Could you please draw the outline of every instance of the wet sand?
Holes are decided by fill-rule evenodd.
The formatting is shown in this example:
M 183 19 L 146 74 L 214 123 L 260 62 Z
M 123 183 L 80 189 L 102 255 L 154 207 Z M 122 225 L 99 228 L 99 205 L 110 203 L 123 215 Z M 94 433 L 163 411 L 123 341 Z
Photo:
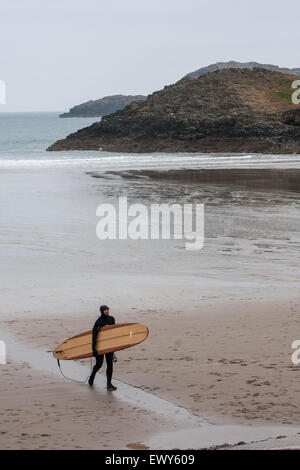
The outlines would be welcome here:
M 126 179 L 148 178 L 152 180 L 161 181 L 170 181 L 202 184 L 207 185 L 214 185 L 218 184 L 222 186 L 249 187 L 253 190 L 261 189 L 281 191 L 283 190 L 296 192 L 300 192 L 300 169 L 264 168 L 241 168 L 201 169 L 196 169 L 164 170 L 166 171 L 156 170 L 130 170 L 126 172 L 110 171 L 103 175 L 96 172 L 90 172 L 91 176 L 100 178 L 107 177 L 107 175 L 119 175 Z
M 119 353 L 114 375 L 118 379 L 184 408 L 190 413 L 215 425 L 288 426 L 300 425 L 299 368 L 291 363 L 291 342 L 300 337 L 298 314 L 300 291 L 298 282 L 299 252 L 299 214 L 298 197 L 295 192 L 240 190 L 212 185 L 202 186 L 186 180 L 180 186 L 175 182 L 164 186 L 155 178 L 143 182 L 111 175 L 106 179 L 93 178 L 81 171 L 24 170 L 2 173 L 1 210 L 6 222 L 0 238 L 1 254 L 1 330 L 9 332 L 16 341 L 41 352 L 53 349 L 59 342 L 76 333 L 90 328 L 97 315 L 99 303 L 108 303 L 117 321 L 142 321 L 150 328 L 150 336 L 142 345 Z M 65 382 L 62 378 L 23 362 L 8 348 L 8 364 L 0 367 L 1 407 L 0 448 L 123 448 L 156 442 L 154 437 L 174 430 L 174 420 L 128 403 L 122 395 L 117 399 L 105 392 L 102 381 L 94 394 L 87 386 Z M 207 206 L 206 247 L 199 253 L 186 253 L 180 240 L 134 242 L 130 240 L 101 244 L 95 237 L 95 209 L 100 202 L 112 200 L 124 192 L 133 200 L 175 200 L 179 192 L 183 201 L 205 199 Z M 191 429 L 188 423 L 176 423 L 175 427 Z M 83 370 L 88 373 L 89 367 L 86 363 Z
M 151 436 L 154 431 L 158 432 L 162 429 L 170 429 L 170 424 L 167 420 L 159 419 L 147 411 L 121 401 L 104 390 L 92 390 L 86 385 L 81 385 L 68 382 L 57 376 L 52 376 L 46 372 L 38 372 L 26 363 L 10 361 L 1 372 L 1 402 L 0 449 L 100 449 L 129 448 L 130 444 L 136 444 L 142 436 L 146 438 Z

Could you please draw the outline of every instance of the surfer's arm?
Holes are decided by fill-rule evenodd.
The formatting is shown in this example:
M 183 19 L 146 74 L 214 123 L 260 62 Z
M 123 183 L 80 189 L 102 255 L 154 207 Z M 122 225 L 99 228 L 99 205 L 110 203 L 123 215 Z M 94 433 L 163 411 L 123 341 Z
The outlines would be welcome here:
M 92 331 L 92 349 L 94 357 L 96 354 L 97 356 L 96 345 L 97 337 L 100 327 L 100 325 L 98 319 L 95 323 L 95 324 Z

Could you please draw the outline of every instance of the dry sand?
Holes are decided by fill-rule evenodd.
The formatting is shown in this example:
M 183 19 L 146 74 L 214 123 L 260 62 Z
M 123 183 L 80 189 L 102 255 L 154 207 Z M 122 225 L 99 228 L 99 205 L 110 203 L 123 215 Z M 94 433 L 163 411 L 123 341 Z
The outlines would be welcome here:
M 215 424 L 288 425 L 300 424 L 300 401 L 299 368 L 291 363 L 291 342 L 300 337 L 297 331 L 299 325 L 296 299 L 274 303 L 245 302 L 228 304 L 225 309 L 220 303 L 212 303 L 199 315 L 179 314 L 170 316 L 167 312 L 153 312 L 147 321 L 151 334 L 145 344 L 118 353 L 118 362 L 115 366 L 114 377 L 166 399 Z M 114 401 L 113 397 L 101 389 L 94 393 L 85 385 L 66 383 L 58 377 L 50 377 L 46 372 L 41 374 L 23 363 L 10 363 L 1 367 L 1 418 L 2 448 L 125 448 L 129 443 L 145 442 L 154 434 L 173 429 L 172 423 L 138 407 L 133 407 L 124 401 Z M 5 329 L 13 331 L 15 338 L 27 337 L 29 343 L 44 351 L 54 346 L 57 342 L 75 332 L 69 320 L 65 319 L 31 320 L 4 323 Z M 86 322 L 76 317 L 76 329 L 83 330 L 87 328 Z M 126 313 L 129 319 L 138 319 L 136 314 Z M 90 369 L 86 361 L 85 374 Z M 34 337 L 31 331 L 34 323 Z M 44 335 L 46 328 L 50 334 Z
M 290 424 L 300 424 L 300 400 L 299 367 L 292 364 L 291 359 L 292 352 L 291 345 L 295 339 L 300 339 L 300 328 L 296 303 L 292 301 L 282 301 L 275 304 L 259 303 L 227 306 L 227 313 L 221 304 L 208 307 L 206 312 L 198 315 L 177 315 L 169 316 L 167 312 L 154 312 L 146 322 L 151 332 L 146 342 L 132 349 L 122 351 L 118 353 L 118 362 L 115 366 L 115 377 L 171 401 L 212 422 L 219 423 L 244 423 L 250 421 Z M 52 349 L 56 344 L 77 331 L 85 330 L 88 325 L 84 321 L 76 320 L 76 331 L 66 318 L 62 320 L 49 320 L 34 321 L 35 338 L 27 341 L 33 345 L 38 340 L 37 346 L 42 350 Z M 15 337 L 20 339 L 32 332 L 32 323 L 28 318 L 25 324 L 21 321 L 12 323 L 4 322 L 7 329 L 13 331 Z M 138 315 L 126 314 L 131 319 L 139 320 Z M 47 326 L 49 334 L 43 336 Z M 89 360 L 85 369 L 89 371 Z

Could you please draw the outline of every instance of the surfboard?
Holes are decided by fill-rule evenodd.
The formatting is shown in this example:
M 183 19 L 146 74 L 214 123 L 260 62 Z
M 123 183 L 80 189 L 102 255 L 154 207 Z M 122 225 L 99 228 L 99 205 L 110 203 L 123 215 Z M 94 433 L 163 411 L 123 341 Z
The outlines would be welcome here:
M 144 324 L 136 323 L 125 323 L 123 324 L 118 324 L 105 326 L 100 329 L 97 337 L 96 348 L 99 355 L 124 349 L 131 347 L 144 341 L 147 337 L 149 333 L 148 329 Z M 66 340 L 55 348 L 53 355 L 56 359 L 63 360 L 72 360 L 92 357 L 92 330 L 91 330 L 75 336 Z

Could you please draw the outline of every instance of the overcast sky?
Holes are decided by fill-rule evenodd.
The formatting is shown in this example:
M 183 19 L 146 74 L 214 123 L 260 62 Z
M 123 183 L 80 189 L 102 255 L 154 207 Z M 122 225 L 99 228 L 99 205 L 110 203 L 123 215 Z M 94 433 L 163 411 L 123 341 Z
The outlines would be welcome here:
M 214 62 L 232 60 L 271 63 L 289 67 L 300 67 L 299 49 L 300 43 L 299 20 L 300 0 L 95 0 L 0 0 L 0 80 L 6 81 L 7 93 L 7 105 L 0 105 L 0 111 L 29 111 L 66 110 L 75 104 L 113 94 L 147 94 L 179 79 L 185 74 Z

